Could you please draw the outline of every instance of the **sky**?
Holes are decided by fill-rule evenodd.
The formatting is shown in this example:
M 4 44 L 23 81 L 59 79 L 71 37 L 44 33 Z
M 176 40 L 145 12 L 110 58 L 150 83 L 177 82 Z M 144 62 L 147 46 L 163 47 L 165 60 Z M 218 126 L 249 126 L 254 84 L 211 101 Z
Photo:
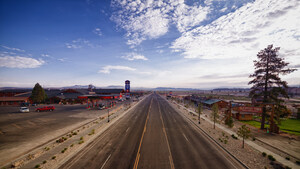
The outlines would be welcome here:
M 0 0 L 0 87 L 33 87 L 37 82 L 46 87 L 57 87 L 92 84 L 98 87 L 114 85 L 123 85 L 126 80 L 131 80 L 131 87 L 171 87 L 208 89 L 222 87 L 248 87 L 249 77 L 254 71 L 253 60 L 257 59 L 257 53 L 272 43 L 275 47 L 280 47 L 279 56 L 285 58 L 291 68 L 300 68 L 300 2 L 295 0 L 185 0 L 54 0 Z M 289 85 L 300 86 L 300 70 L 282 77 Z

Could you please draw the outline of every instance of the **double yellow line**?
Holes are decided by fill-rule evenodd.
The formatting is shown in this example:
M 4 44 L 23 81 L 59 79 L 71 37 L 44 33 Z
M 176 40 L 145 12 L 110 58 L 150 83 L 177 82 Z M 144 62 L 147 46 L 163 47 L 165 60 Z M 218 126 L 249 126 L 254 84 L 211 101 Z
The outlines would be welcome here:
M 144 135 L 146 131 L 147 121 L 148 123 L 149 115 L 150 111 L 153 99 L 154 98 L 152 98 L 148 112 L 146 121 L 144 127 L 144 128 L 140 142 L 136 158 L 133 169 L 137 169 L 139 161 L 140 155 L 140 151 Z

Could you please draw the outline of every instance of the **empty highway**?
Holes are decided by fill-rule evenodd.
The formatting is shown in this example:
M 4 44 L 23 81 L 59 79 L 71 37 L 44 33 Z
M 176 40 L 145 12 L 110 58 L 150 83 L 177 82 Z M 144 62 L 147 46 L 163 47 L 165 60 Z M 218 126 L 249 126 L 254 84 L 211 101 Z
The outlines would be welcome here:
M 162 169 L 195 169 L 206 168 L 223 169 L 242 168 L 235 161 L 230 158 L 219 148 L 204 136 L 197 128 L 178 113 L 167 101 L 157 94 L 152 94 L 141 102 L 118 121 L 77 154 L 63 164 L 60 168 L 87 168 L 110 169 Z

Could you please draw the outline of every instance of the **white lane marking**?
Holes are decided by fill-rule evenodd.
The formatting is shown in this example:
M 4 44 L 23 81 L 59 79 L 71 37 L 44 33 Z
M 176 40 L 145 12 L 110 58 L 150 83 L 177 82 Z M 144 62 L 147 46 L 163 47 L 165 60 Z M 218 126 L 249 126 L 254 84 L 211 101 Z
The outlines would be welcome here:
M 101 169 L 103 169 L 105 165 L 111 156 L 111 154 L 110 154 L 102 166 Z
M 186 140 L 189 142 L 189 141 L 184 133 L 182 133 Z

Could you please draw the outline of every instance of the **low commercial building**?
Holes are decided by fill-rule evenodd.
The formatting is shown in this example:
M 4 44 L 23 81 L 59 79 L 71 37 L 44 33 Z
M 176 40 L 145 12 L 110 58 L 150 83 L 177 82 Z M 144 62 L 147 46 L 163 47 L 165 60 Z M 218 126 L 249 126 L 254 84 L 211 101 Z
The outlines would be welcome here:
M 29 103 L 29 97 L 0 97 L 0 106 L 18 106 L 22 104 L 23 103 Z

